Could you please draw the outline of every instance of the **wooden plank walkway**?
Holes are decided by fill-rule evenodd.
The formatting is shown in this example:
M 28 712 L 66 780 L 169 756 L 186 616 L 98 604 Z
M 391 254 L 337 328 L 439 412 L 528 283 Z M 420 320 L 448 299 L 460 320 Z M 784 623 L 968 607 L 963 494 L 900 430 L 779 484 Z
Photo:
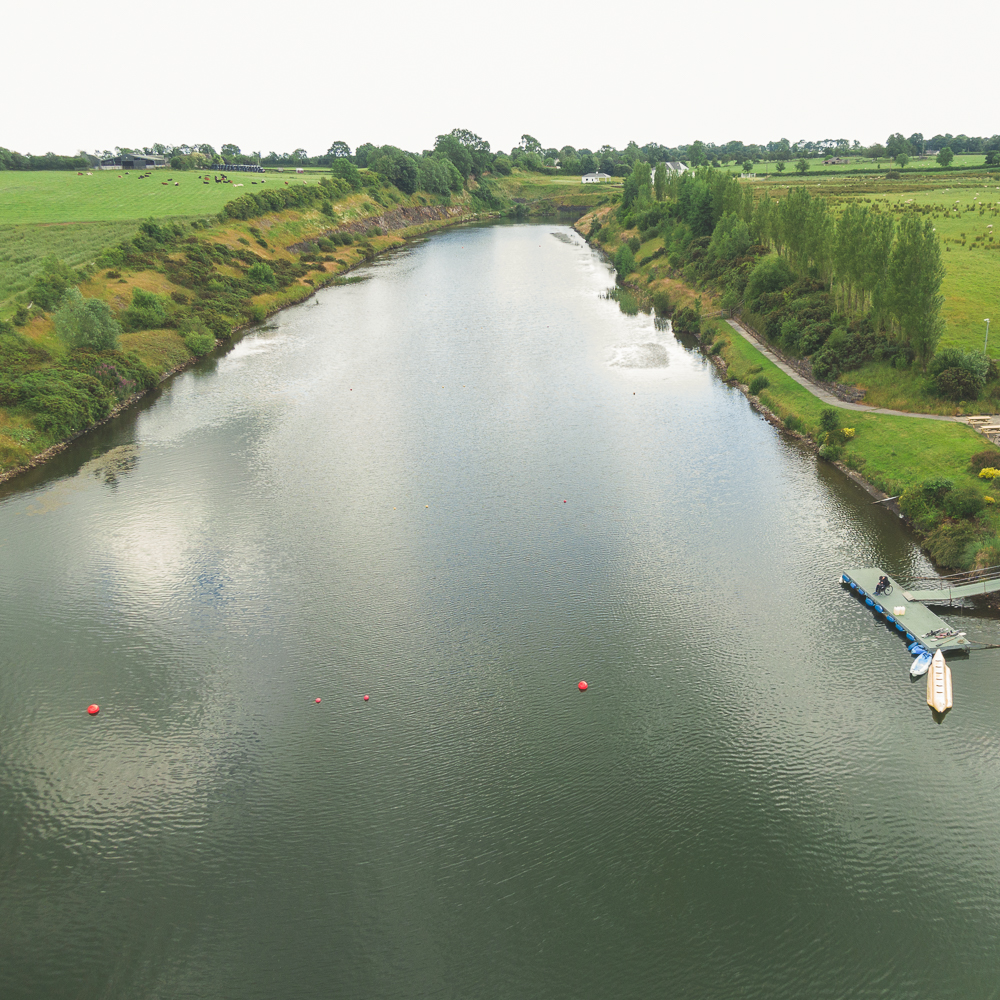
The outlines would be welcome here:
M 934 639 L 927 634 L 950 627 L 924 605 L 906 594 L 901 584 L 889 577 L 894 592 L 887 597 L 875 597 L 874 593 L 879 577 L 886 574 L 880 568 L 863 568 L 844 571 L 841 576 L 842 585 L 850 589 L 860 602 L 897 631 L 907 642 L 918 641 L 929 651 L 940 649 L 945 653 L 968 652 L 973 647 L 964 636 L 953 636 L 942 639 Z M 905 609 L 898 616 L 893 612 L 896 606 Z

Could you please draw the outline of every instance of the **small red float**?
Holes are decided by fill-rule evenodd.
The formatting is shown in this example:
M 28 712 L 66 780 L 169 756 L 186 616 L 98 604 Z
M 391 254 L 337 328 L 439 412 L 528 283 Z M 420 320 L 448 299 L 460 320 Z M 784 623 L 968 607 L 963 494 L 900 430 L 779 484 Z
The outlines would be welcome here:
M 578 688 L 581 692 L 588 690 L 588 685 L 586 681 L 581 680 L 578 684 Z
M 363 700 L 367 702 L 369 699 L 369 695 L 366 694 L 363 696 Z
M 316 705 L 317 704 L 321 703 L 321 698 L 317 697 L 315 700 Z
M 91 704 L 87 709 L 88 714 L 92 715 L 97 715 L 100 710 L 99 706 L 96 704 Z

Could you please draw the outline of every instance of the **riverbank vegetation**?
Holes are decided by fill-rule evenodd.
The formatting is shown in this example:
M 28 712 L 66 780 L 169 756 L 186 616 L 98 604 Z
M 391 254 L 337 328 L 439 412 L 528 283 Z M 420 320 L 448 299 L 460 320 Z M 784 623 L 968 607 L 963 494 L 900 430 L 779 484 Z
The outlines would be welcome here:
M 514 169 L 508 174 L 463 177 L 453 165 L 443 168 L 446 189 L 404 191 L 391 181 L 397 163 L 390 150 L 370 166 L 359 168 L 350 163 L 310 176 L 244 175 L 243 186 L 201 183 L 188 205 L 219 209 L 192 217 L 164 213 L 140 223 L 101 222 L 66 226 L 16 224 L 8 227 L 11 241 L 37 250 L 32 265 L 5 272 L 7 297 L 0 305 L 0 472 L 11 469 L 95 424 L 167 373 L 229 341 L 236 331 L 312 294 L 316 288 L 344 279 L 343 272 L 424 232 L 468 218 L 549 214 L 561 209 L 575 217 L 610 194 L 578 183 L 569 190 L 563 179 Z M 117 200 L 89 197 L 124 181 L 106 172 L 94 184 L 71 193 L 81 213 L 99 213 L 106 203 L 123 212 Z M 61 244 L 62 254 L 41 256 L 49 232 L 75 235 Z M 49 188 L 33 174 L 21 174 L 40 191 Z M 85 178 L 63 174 L 57 179 L 69 187 Z M 102 234 L 118 238 L 99 244 Z M 433 177 L 421 166 L 418 177 Z
M 619 299 L 673 319 L 675 332 L 697 336 L 703 348 L 790 430 L 811 439 L 824 458 L 845 463 L 889 495 L 901 495 L 900 506 L 924 537 L 930 554 L 943 565 L 963 568 L 1000 562 L 1000 527 L 989 482 L 980 478 L 973 457 L 990 445 L 964 424 L 844 410 L 826 406 L 726 325 L 727 318 L 737 317 L 805 376 L 833 385 L 842 397 L 908 410 L 946 414 L 996 410 L 1000 401 L 1000 370 L 983 348 L 984 323 L 972 328 L 956 318 L 969 312 L 969 299 L 981 295 L 972 310 L 989 309 L 984 275 L 996 275 L 1000 257 L 990 253 L 993 219 L 1000 215 L 1000 192 L 983 176 L 967 176 L 942 188 L 908 191 L 889 179 L 860 193 L 852 183 L 830 187 L 785 182 L 785 187 L 740 181 L 726 171 L 703 169 L 666 179 L 660 199 L 651 166 L 641 163 L 630 172 L 619 198 L 579 220 L 578 229 L 613 257 L 623 289 Z

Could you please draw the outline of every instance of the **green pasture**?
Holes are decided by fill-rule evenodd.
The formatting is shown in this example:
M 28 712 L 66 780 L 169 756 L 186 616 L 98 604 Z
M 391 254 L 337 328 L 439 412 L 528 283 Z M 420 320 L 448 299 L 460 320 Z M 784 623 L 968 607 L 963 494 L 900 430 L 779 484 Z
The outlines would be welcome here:
M 817 171 L 843 173 L 860 170 L 883 173 L 889 170 L 900 170 L 897 164 L 887 157 L 877 160 L 859 156 L 850 156 L 847 164 L 824 164 L 823 160 L 829 157 L 804 157 L 809 164 L 809 173 Z M 942 175 L 959 170 L 979 168 L 985 165 L 986 153 L 976 154 L 956 154 L 948 171 L 940 170 L 934 156 L 911 159 L 906 168 L 901 169 L 901 173 L 924 171 L 930 169 L 939 170 Z M 795 165 L 800 157 L 794 156 L 785 162 L 784 171 L 778 171 L 778 161 L 767 161 L 755 162 L 752 173 L 756 176 L 764 176 L 776 175 L 784 177 L 799 177 Z M 741 164 L 732 164 L 727 169 L 739 169 Z
M 0 171 L 0 226 L 29 223 L 117 221 L 214 215 L 229 201 L 248 190 L 252 191 L 264 181 L 264 186 L 307 182 L 302 176 L 287 172 L 279 173 L 231 175 L 233 184 L 216 183 L 210 178 L 206 185 L 198 172 L 161 169 L 140 180 L 140 173 L 94 170 L 90 174 L 62 171 Z
M 967 469 L 970 457 L 987 446 L 985 440 L 965 424 L 873 413 L 837 408 L 841 427 L 853 427 L 856 433 L 845 448 L 844 459 L 847 464 L 859 469 L 870 482 L 889 493 L 900 492 L 901 488 L 935 477 L 951 478 L 958 484 L 971 483 L 984 485 Z M 721 353 L 729 366 L 728 375 L 747 385 L 752 377 L 751 368 L 759 368 L 771 384 L 760 393 L 761 401 L 785 421 L 790 415 L 801 420 L 803 430 L 815 436 L 820 433 L 819 418 L 825 404 L 766 358 L 754 347 L 724 323 L 717 326 L 727 343 Z

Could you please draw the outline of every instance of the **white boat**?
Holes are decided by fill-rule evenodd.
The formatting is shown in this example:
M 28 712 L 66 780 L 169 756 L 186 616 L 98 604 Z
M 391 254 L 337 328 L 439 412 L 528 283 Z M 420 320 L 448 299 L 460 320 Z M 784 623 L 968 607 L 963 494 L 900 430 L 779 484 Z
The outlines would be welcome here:
M 952 679 L 950 669 L 947 665 L 941 650 L 937 650 L 932 658 L 927 677 L 927 704 L 938 713 L 942 714 L 952 708 L 953 701 L 952 694 Z
M 915 678 L 924 675 L 930 666 L 932 659 L 932 654 L 929 652 L 924 652 L 914 658 L 910 668 L 910 675 Z

